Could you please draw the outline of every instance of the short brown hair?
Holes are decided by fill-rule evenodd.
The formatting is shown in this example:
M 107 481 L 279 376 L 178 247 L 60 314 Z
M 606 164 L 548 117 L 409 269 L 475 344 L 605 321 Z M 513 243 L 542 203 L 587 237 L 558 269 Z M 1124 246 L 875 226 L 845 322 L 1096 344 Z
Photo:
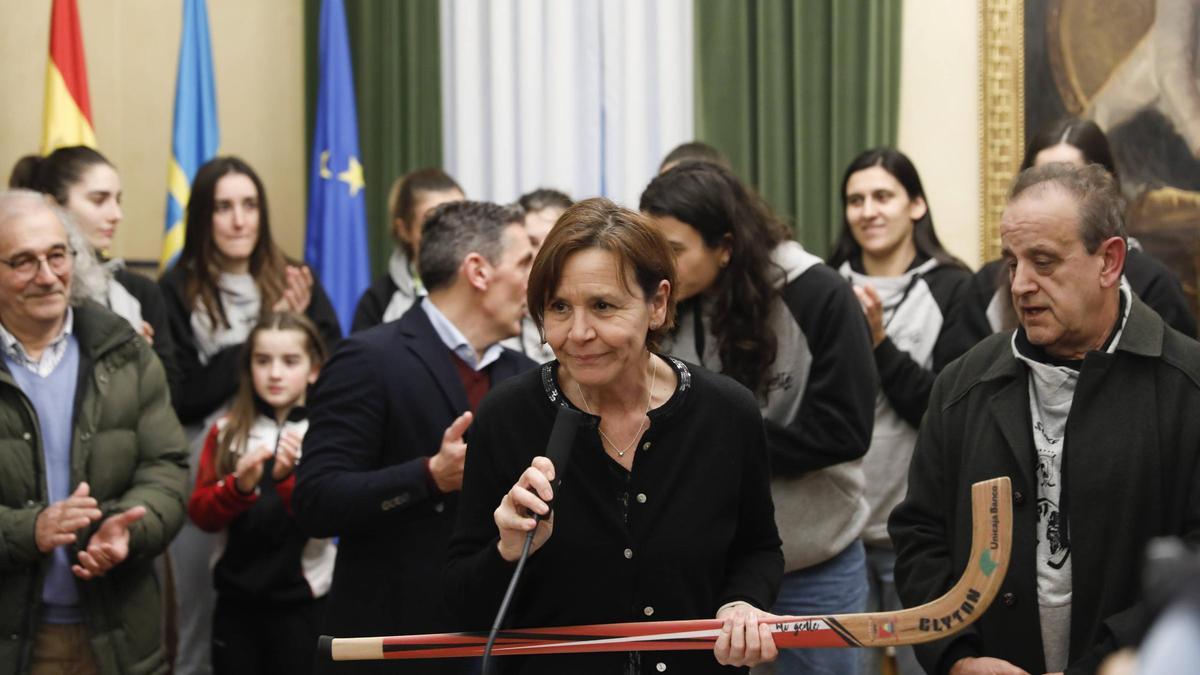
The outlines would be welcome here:
M 544 337 L 544 309 L 558 289 L 566 261 L 574 254 L 591 248 L 611 252 L 621 264 L 617 277 L 631 293 L 634 280 L 648 302 L 653 296 L 662 280 L 667 280 L 671 286 L 665 321 L 661 326 L 648 330 L 645 343 L 650 350 L 657 350 L 674 325 L 676 302 L 674 256 L 665 238 L 639 213 L 623 208 L 605 198 L 593 198 L 578 202 L 564 212 L 548 236 L 533 263 L 528 282 L 527 302 L 530 315 Z

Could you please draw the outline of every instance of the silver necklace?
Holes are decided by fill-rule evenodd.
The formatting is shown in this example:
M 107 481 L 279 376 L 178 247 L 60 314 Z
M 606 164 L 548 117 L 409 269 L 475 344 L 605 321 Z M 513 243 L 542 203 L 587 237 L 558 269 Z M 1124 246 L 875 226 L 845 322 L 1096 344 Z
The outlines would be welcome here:
M 646 412 L 637 431 L 628 445 L 622 451 L 603 431 L 598 424 L 597 429 L 602 439 L 608 443 L 619 458 L 623 458 L 634 446 L 641 435 L 648 420 L 648 414 L 652 399 L 653 389 L 656 383 L 657 371 L 652 365 L 652 376 L 647 399 Z M 576 386 L 582 400 L 586 409 L 589 414 L 594 414 L 578 382 L 576 382 Z

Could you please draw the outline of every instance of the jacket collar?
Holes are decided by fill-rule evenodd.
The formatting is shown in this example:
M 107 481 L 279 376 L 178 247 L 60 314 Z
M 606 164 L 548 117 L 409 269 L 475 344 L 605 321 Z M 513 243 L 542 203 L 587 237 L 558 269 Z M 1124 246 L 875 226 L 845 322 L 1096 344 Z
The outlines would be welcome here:
M 98 359 L 106 353 L 126 343 L 137 336 L 127 321 L 88 299 L 74 308 L 74 331 L 82 350 L 93 359 Z
M 1127 319 L 1115 351 L 1153 358 L 1160 357 L 1163 352 L 1164 324 L 1162 319 L 1134 294 L 1130 294 L 1132 301 Z M 980 381 L 989 381 L 1025 375 L 1022 365 L 1012 354 L 1009 341 L 1005 341 L 1003 348 L 1007 357 L 995 358 L 981 376 Z
M 1025 365 L 1012 354 L 1011 340 L 995 340 L 993 346 L 991 362 L 979 378 L 979 382 L 994 382 L 999 386 L 989 398 L 988 406 L 995 421 L 1013 453 L 1027 485 L 1034 485 L 1034 451 L 1032 442 L 1027 383 Z M 1116 350 L 1147 357 L 1157 357 L 1162 355 L 1164 330 L 1162 319 L 1133 294 L 1129 315 Z
M 465 389 L 451 360 L 454 356 L 438 335 L 425 311 L 418 304 L 412 306 L 401 318 L 396 321 L 397 327 L 408 348 L 414 353 L 418 360 L 430 373 L 452 408 L 460 413 L 470 409 Z

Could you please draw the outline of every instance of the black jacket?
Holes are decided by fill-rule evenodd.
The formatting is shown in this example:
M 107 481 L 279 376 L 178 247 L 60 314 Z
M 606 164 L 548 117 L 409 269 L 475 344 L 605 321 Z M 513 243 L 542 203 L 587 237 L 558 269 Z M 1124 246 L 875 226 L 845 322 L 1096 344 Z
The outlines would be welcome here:
M 213 355 L 206 365 L 201 365 L 191 324 L 191 316 L 194 310 L 185 300 L 188 274 L 181 265 L 175 265 L 160 278 L 159 283 L 166 305 L 170 333 L 175 345 L 175 363 L 180 372 L 181 383 L 177 395 L 172 401 L 181 423 L 186 425 L 200 423 L 235 394 L 238 385 L 241 345 L 228 347 Z M 314 279 L 311 300 L 305 313 L 313 322 L 331 350 L 341 337 L 341 331 L 335 311 L 319 280 Z
M 389 274 L 385 272 L 375 280 L 360 298 L 356 306 L 351 328 L 351 333 L 355 333 L 380 324 L 384 313 L 398 287 Z
M 156 283 L 147 277 L 122 267 L 114 273 L 113 278 L 119 283 L 140 303 L 143 320 L 151 326 L 154 332 L 152 348 L 163 364 L 173 401 L 180 396 L 179 388 L 182 377 L 176 363 L 175 346 L 169 325 L 166 307 L 162 292 Z M 141 332 L 136 326 L 134 332 Z
M 453 361 L 454 356 L 439 338 L 420 304 L 397 320 L 348 336 L 325 366 L 309 400 L 310 422 L 292 501 L 298 523 L 313 537 L 340 536 L 333 583 L 327 602 L 323 631 L 340 637 L 439 632 L 453 629 L 442 600 L 441 571 L 458 504 L 458 494 L 441 494 L 428 476 L 426 460 L 438 451 L 446 428 L 470 405 Z M 535 365 L 532 361 L 509 350 L 487 368 L 493 385 Z M 461 663 L 416 662 L 377 664 L 379 672 L 456 672 Z M 472 429 L 467 429 L 468 455 L 472 452 Z
M 1165 326 L 1161 318 L 1136 298 L 1115 354 L 1092 352 L 1085 358 L 1066 427 L 1064 481 L 1072 508 L 1073 596 L 1068 673 L 1091 673 L 1109 651 L 1136 643 L 1144 627 L 1144 610 L 1140 600 L 1140 571 L 1147 541 L 1155 536 L 1181 535 L 1194 544 L 1200 540 L 1200 422 L 1193 412 L 1200 409 L 1200 344 Z M 952 637 L 914 648 L 929 673 L 943 674 L 963 656 L 991 656 L 1005 659 L 1032 673 L 1044 672 L 1036 575 L 1037 491 L 1026 366 L 1012 355 L 1011 332 L 990 337 L 946 368 L 936 380 L 911 467 L 907 497 L 892 514 L 888 528 L 897 549 L 896 584 L 904 606 L 916 606 L 943 594 L 965 569 L 970 545 L 970 486 L 975 481 L 1006 475 L 1013 480 L 1013 556 L 999 596 L 975 624 Z

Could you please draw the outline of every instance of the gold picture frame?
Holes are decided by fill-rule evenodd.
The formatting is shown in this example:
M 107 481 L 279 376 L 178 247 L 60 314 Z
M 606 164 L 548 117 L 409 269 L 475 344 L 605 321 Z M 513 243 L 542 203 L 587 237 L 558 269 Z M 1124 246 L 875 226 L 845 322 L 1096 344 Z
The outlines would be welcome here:
M 981 234 L 980 239 L 981 261 L 985 262 L 999 258 L 999 221 L 1005 205 L 1009 188 L 1020 164 L 1025 144 L 1024 43 L 1024 0 L 979 0 L 980 24 L 980 82 Z

